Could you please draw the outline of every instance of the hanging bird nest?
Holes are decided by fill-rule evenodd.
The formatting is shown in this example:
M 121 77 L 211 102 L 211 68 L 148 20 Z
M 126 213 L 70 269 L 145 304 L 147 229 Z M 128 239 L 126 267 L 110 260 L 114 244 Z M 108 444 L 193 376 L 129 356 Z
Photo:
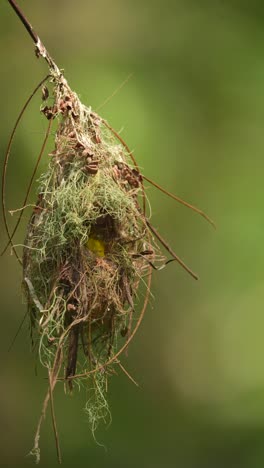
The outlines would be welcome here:
M 103 119 L 82 104 L 77 97 L 62 80 L 53 76 L 55 100 L 51 107 L 44 103 L 42 111 L 50 121 L 56 117 L 60 120 L 56 134 L 54 151 L 50 154 L 49 169 L 40 178 L 38 199 L 29 223 L 23 254 L 23 282 L 28 301 L 33 337 L 38 344 L 40 360 L 49 371 L 58 375 L 62 367 L 69 389 L 73 389 L 73 382 L 92 373 L 93 377 L 91 384 L 97 397 L 87 407 L 93 431 L 100 419 L 105 417 L 108 410 L 104 395 L 107 376 L 119 361 L 116 356 L 119 348 L 124 346 L 130 337 L 138 317 L 134 305 L 137 298 L 138 287 L 143 278 L 150 274 L 150 265 L 163 259 L 150 234 L 143 208 L 145 197 L 141 175 L 129 160 L 130 156 L 125 148 L 114 136 Z M 46 101 L 49 92 L 42 92 Z
M 174 259 L 197 280 L 196 275 L 185 265 L 151 224 L 146 213 L 146 197 L 143 183 L 144 179 L 171 197 L 197 212 L 212 223 L 204 213 L 165 190 L 157 184 L 141 174 L 132 154 L 118 133 L 103 119 L 80 101 L 56 66 L 51 61 L 49 78 L 52 85 L 51 99 L 46 84 L 42 89 L 43 104 L 41 110 L 49 122 L 47 131 L 34 173 L 44 152 L 52 124 L 56 119 L 57 125 L 54 150 L 50 154 L 49 168 L 39 179 L 38 198 L 29 222 L 23 250 L 23 286 L 27 300 L 33 341 L 39 352 L 39 359 L 48 372 L 49 388 L 44 402 L 32 452 L 38 462 L 40 458 L 39 443 L 40 431 L 49 400 L 52 408 L 53 424 L 59 462 L 61 458 L 53 402 L 53 391 L 57 381 L 64 381 L 66 389 L 71 392 L 75 384 L 80 385 L 84 380 L 88 381 L 88 399 L 86 409 L 93 434 L 100 420 L 106 421 L 110 416 L 106 395 L 108 376 L 116 372 L 117 365 L 133 380 L 118 358 L 127 347 L 139 327 L 149 299 L 152 270 L 161 268 Z M 12 234 L 7 228 L 4 195 L 2 200 L 4 219 L 9 240 L 18 259 L 18 255 L 12 240 L 22 216 L 33 180 L 33 176 L 17 222 Z M 15 125 L 4 161 L 3 188 L 4 193 L 6 167 L 15 130 L 28 103 L 40 86 L 38 86 L 27 102 Z M 156 243 L 155 237 L 171 255 L 172 259 L 166 260 Z M 141 284 L 145 289 L 141 311 L 135 305 L 142 300 Z

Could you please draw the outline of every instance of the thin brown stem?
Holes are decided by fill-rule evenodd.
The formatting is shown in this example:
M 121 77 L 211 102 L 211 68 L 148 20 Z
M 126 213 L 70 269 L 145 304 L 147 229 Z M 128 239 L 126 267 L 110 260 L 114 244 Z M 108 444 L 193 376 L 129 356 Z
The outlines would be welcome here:
M 36 47 L 36 53 L 37 57 L 41 56 L 45 59 L 49 66 L 50 70 L 54 72 L 59 76 L 61 75 L 60 71 L 58 67 L 48 52 L 37 33 L 34 30 L 29 21 L 21 9 L 17 4 L 15 0 L 8 0 L 9 3 L 17 15 L 28 32 Z
M 12 240 L 12 236 L 10 236 L 9 229 L 7 221 L 6 208 L 6 201 L 5 197 L 6 187 L 6 180 L 7 168 L 9 160 L 10 153 L 12 145 L 16 131 L 23 115 L 30 102 L 36 93 L 47 79 L 48 79 L 50 75 L 47 75 L 37 86 L 27 100 L 22 109 L 16 121 L 10 137 L 5 156 L 4 161 L 2 175 L 2 186 L 1 195 L 2 201 L 1 199 L 3 217 L 5 229 L 7 233 L 9 241 L 8 244 L 9 246 L 11 244 L 14 252 L 19 262 L 22 263 L 13 245 Z M 3 254 L 7 247 L 6 247 L 1 255 Z
M 173 257 L 193 278 L 197 280 L 199 279 L 197 275 L 179 258 L 171 248 L 169 245 L 158 232 L 151 224 L 146 218 L 146 223 L 151 231 L 164 247 Z
M 18 219 L 14 228 L 11 235 L 9 232 L 9 240 L 6 246 L 2 252 L 1 255 L 3 255 L 6 251 L 9 245 L 10 245 L 19 225 L 24 212 L 25 207 L 27 203 L 28 199 L 34 180 L 38 167 L 44 152 L 46 146 L 47 140 L 50 134 L 51 127 L 53 120 L 49 120 L 48 126 L 41 149 L 34 168 L 26 193 L 25 198 L 22 205 L 22 209 L 20 211 Z
M 118 359 L 117 363 L 120 368 L 127 377 L 138 387 L 139 387 L 139 385 L 129 373 L 126 369 L 121 363 Z
M 8 0 L 9 3 L 16 13 L 17 15 L 20 19 L 28 32 L 30 36 L 33 40 L 36 45 L 39 41 L 39 37 L 38 36 L 33 29 L 33 28 L 30 23 L 27 19 L 22 11 L 15 1 L 16 0 Z
M 50 369 L 49 371 L 49 384 L 50 402 L 51 412 L 54 435 L 56 447 L 58 463 L 61 464 L 62 462 L 61 451 L 60 446 L 58 433 L 56 421 L 54 406 L 53 396 L 52 381 L 52 377 Z
M 149 178 L 142 174 L 142 177 L 148 182 L 162 192 L 171 198 L 188 208 L 197 213 L 205 219 L 215 228 L 216 228 L 215 224 L 208 216 L 208 215 L 198 208 L 190 204 L 179 197 L 169 192 L 161 186 Z

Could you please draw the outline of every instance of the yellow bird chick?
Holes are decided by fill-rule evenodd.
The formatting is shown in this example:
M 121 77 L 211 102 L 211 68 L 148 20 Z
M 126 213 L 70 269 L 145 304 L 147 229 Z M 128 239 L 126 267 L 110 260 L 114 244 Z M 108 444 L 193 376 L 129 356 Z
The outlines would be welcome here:
M 100 257 L 104 257 L 105 255 L 105 245 L 104 241 L 97 239 L 91 237 L 90 236 L 86 244 L 87 248 L 91 251 L 96 255 Z

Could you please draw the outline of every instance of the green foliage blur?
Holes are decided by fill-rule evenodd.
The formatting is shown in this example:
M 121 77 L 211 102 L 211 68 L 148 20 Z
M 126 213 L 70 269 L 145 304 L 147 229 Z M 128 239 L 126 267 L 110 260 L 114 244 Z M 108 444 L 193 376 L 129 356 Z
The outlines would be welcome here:
M 18 1 L 58 65 L 63 68 L 70 84 L 86 104 L 96 110 L 132 72 L 132 78 L 99 111 L 122 135 L 132 149 L 144 173 L 172 192 L 205 210 L 217 223 L 216 232 L 201 218 L 151 187 L 146 190 L 152 206 L 152 222 L 175 250 L 200 276 L 198 283 L 175 263 L 154 274 L 153 295 L 142 325 L 122 362 L 140 385 L 140 390 L 121 373 L 110 381 L 109 398 L 113 421 L 109 428 L 101 427 L 97 433 L 98 446 L 93 440 L 84 411 L 86 392 L 77 390 L 72 397 L 65 395 L 62 384 L 55 391 L 56 412 L 65 467 L 210 468 L 260 468 L 264 466 L 264 284 L 263 275 L 264 253 L 263 245 L 264 101 L 264 10 L 262 1 L 230 0 L 123 0 L 31 1 Z M 28 457 L 47 384 L 44 373 L 31 352 L 28 322 L 24 325 L 12 349 L 8 349 L 26 310 L 21 291 L 21 269 L 9 252 L 1 260 L 0 276 L 1 292 L 1 467 L 25 467 L 34 465 L 34 460 Z M 47 71 L 45 62 L 34 57 L 33 43 L 6 0 L 0 0 L 1 165 L 14 122 L 26 98 Z M 38 94 L 24 117 L 17 134 L 8 171 L 7 209 L 19 208 L 48 124 L 39 112 L 40 98 Z M 41 466 L 57 466 L 51 422 L 48 414 L 41 436 Z M 23 244 L 26 227 L 25 219 L 16 238 L 16 244 Z M 1 249 L 7 241 L 1 218 Z M 48 149 L 40 167 L 43 172 L 49 160 Z M 30 199 L 34 203 L 37 187 L 36 183 Z M 10 219 L 11 227 L 17 218 L 15 213 Z

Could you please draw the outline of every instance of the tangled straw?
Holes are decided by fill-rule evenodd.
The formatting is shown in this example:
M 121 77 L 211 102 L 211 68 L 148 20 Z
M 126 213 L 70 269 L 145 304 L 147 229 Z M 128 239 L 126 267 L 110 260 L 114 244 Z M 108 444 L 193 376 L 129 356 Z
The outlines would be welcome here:
M 19 116 L 12 134 L 5 157 L 2 184 L 2 206 L 5 225 L 9 240 L 14 252 L 13 238 L 23 213 L 39 162 L 43 154 L 53 121 L 58 122 L 53 150 L 50 154 L 49 167 L 39 180 L 38 198 L 29 222 L 23 252 L 23 285 L 27 299 L 33 339 L 38 346 L 40 361 L 47 370 L 49 384 L 36 432 L 33 452 L 38 463 L 40 457 L 39 442 L 41 426 L 50 401 L 58 459 L 61 463 L 61 456 L 53 402 L 53 392 L 57 382 L 62 379 L 71 393 L 74 386 L 87 382 L 89 395 L 86 408 L 93 434 L 100 420 L 106 421 L 110 415 L 106 395 L 108 376 L 116 372 L 117 366 L 133 380 L 119 361 L 120 356 L 135 334 L 142 320 L 148 302 L 152 270 L 162 268 L 166 262 L 156 243 L 155 237 L 182 267 L 197 279 L 195 275 L 174 252 L 151 224 L 146 214 L 145 192 L 143 182 L 144 178 L 166 194 L 192 209 L 211 222 L 203 212 L 166 191 L 157 184 L 141 174 L 134 158 L 127 145 L 113 128 L 90 108 L 82 104 L 76 93 L 72 91 L 63 75 L 14 0 L 8 0 L 29 33 L 35 44 L 37 56 L 45 58 L 49 67 L 49 74 L 31 95 Z M 42 112 L 48 120 L 48 127 L 40 153 L 18 220 L 11 234 L 7 225 L 5 198 L 5 181 L 7 164 L 14 135 L 27 104 L 42 85 Z M 137 313 L 138 292 L 140 284 L 145 284 L 145 297 L 141 312 Z M 42 84 L 49 79 L 49 86 Z

